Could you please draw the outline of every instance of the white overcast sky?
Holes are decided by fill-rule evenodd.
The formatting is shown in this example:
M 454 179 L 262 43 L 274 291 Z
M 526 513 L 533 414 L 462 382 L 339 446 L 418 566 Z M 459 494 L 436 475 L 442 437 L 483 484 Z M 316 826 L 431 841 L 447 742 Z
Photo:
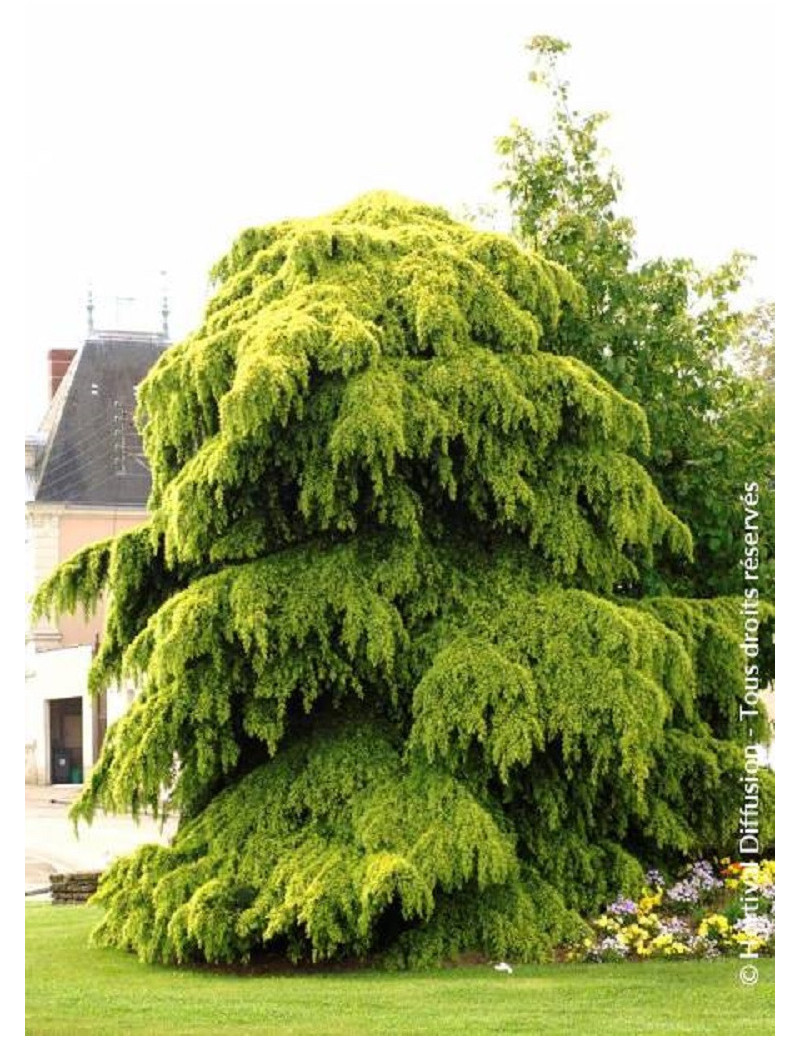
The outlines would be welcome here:
M 757 255 L 751 296 L 773 296 L 773 44 L 769 6 L 707 3 L 425 3 L 107 3 L 29 6 L 25 88 L 27 138 L 25 152 L 27 259 L 27 427 L 35 428 L 45 403 L 45 352 L 51 347 L 78 347 L 85 330 L 85 297 L 90 282 L 102 300 L 97 324 L 133 323 L 133 310 L 109 303 L 115 296 L 149 298 L 155 328 L 159 271 L 167 269 L 175 336 L 188 332 L 200 319 L 208 269 L 243 227 L 328 210 L 371 188 L 387 188 L 457 209 L 490 201 L 499 170 L 492 144 L 514 118 L 533 122 L 542 113 L 543 99 L 527 82 L 526 38 L 541 32 L 561 36 L 574 45 L 566 67 L 580 108 L 610 112 L 605 139 L 626 182 L 625 209 L 638 223 L 641 255 L 688 255 L 707 265 L 721 261 L 736 247 Z

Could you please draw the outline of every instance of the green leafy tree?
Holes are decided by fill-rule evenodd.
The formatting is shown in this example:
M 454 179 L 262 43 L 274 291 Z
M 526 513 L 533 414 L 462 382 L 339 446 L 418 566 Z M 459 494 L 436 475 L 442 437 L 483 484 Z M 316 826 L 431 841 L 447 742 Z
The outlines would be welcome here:
M 766 393 L 774 393 L 775 375 L 775 306 L 773 302 L 761 300 L 745 317 L 738 341 L 734 349 L 735 363 L 750 379 L 762 382 Z
M 586 291 L 586 307 L 577 309 L 570 306 L 545 348 L 586 362 L 646 411 L 653 449 L 645 463 L 666 503 L 691 529 L 695 538 L 694 561 L 674 561 L 659 553 L 656 568 L 641 571 L 644 589 L 702 596 L 739 593 L 742 585 L 741 557 L 743 516 L 741 496 L 745 482 L 758 481 L 763 521 L 764 595 L 773 598 L 774 434 L 773 413 L 761 387 L 735 370 L 734 357 L 769 359 L 769 304 L 748 315 L 736 308 L 735 297 L 747 272 L 748 258 L 738 253 L 714 271 L 704 272 L 686 258 L 637 261 L 635 224 L 618 212 L 622 182 L 601 145 L 600 134 L 607 117 L 604 113 L 581 114 L 572 105 L 569 85 L 559 70 L 569 45 L 555 38 L 538 36 L 527 45 L 534 59 L 530 80 L 548 92 L 550 121 L 544 132 L 517 123 L 497 144 L 505 166 L 504 188 L 510 202 L 519 239 L 572 270 Z
M 111 591 L 108 621 L 90 678 L 97 691 L 122 673 L 138 677 L 142 693 L 113 727 L 73 816 L 90 821 L 97 809 L 163 812 L 165 790 L 181 824 L 170 847 L 148 846 L 114 863 L 97 895 L 106 912 L 95 939 L 164 962 L 244 960 L 264 949 L 317 960 L 373 953 L 394 964 L 421 964 L 475 949 L 493 957 L 541 958 L 581 933 L 580 914 L 642 881 L 642 868 L 708 849 L 734 849 L 742 766 L 737 700 L 742 694 L 739 602 L 660 599 L 620 602 L 613 591 L 650 563 L 655 544 L 689 555 L 690 532 L 664 505 L 634 451 L 647 451 L 645 414 L 583 362 L 547 350 L 565 307 L 579 314 L 584 294 L 567 271 L 499 234 L 473 231 L 438 209 L 378 192 L 324 218 L 289 222 L 244 232 L 215 269 L 218 290 L 198 331 L 163 355 L 140 389 L 140 418 L 153 477 L 151 517 L 145 526 L 84 550 L 60 568 L 38 594 L 37 611 L 73 609 Z

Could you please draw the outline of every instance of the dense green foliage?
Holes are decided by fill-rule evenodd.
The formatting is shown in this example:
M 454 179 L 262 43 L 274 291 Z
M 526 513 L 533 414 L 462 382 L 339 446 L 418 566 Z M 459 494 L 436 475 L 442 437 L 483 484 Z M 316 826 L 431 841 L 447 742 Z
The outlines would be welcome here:
M 142 690 L 129 713 L 113 726 L 75 815 L 89 820 L 96 809 L 160 811 L 165 788 L 182 824 L 171 848 L 146 847 L 112 866 L 97 896 L 107 911 L 96 938 L 157 961 L 242 961 L 262 947 L 316 960 L 372 952 L 400 965 L 436 961 L 466 950 L 533 959 L 581 933 L 579 916 L 640 881 L 645 866 L 733 844 L 742 756 L 735 711 L 743 690 L 738 603 L 617 599 L 653 561 L 653 548 L 690 555 L 690 532 L 663 504 L 645 468 L 630 453 L 648 451 L 644 413 L 579 360 L 545 350 L 565 306 L 578 313 L 583 293 L 567 271 L 497 234 L 475 232 L 431 207 L 376 193 L 322 219 L 288 222 L 244 233 L 215 270 L 219 288 L 200 330 L 165 354 L 140 389 L 140 418 L 154 478 L 150 521 L 140 529 L 86 550 L 61 568 L 38 594 L 37 610 L 70 609 L 111 589 L 106 632 L 91 674 L 96 690 L 123 673 L 138 677 Z
M 657 567 L 642 570 L 640 588 L 703 596 L 738 594 L 741 588 L 742 486 L 752 480 L 760 485 L 761 592 L 774 600 L 774 306 L 762 303 L 750 314 L 737 307 L 736 295 L 746 277 L 749 258 L 739 254 L 709 273 L 684 258 L 655 258 L 640 263 L 636 256 L 636 230 L 632 221 L 620 214 L 621 178 L 606 157 L 600 139 L 605 113 L 579 114 L 559 69 L 569 45 L 549 37 L 535 37 L 528 46 L 534 60 L 530 79 L 549 93 L 549 125 L 546 131 L 516 123 L 498 143 L 506 171 L 503 185 L 513 212 L 516 232 L 522 240 L 577 274 L 586 293 L 586 306 L 576 309 L 567 303 L 563 319 L 545 349 L 582 359 L 646 411 L 653 447 L 645 465 L 668 506 L 690 526 L 695 540 L 694 560 L 677 560 L 657 553 Z

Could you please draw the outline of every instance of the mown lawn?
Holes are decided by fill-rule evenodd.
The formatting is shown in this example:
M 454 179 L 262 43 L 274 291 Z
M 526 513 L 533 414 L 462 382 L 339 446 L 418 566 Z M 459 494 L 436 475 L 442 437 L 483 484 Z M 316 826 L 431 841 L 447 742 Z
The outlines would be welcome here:
M 392 973 L 364 971 L 236 975 L 197 970 L 176 970 L 143 965 L 121 952 L 86 948 L 88 933 L 100 914 L 96 909 L 32 905 L 26 912 L 26 1031 L 28 1035 L 189 1035 L 358 1034 L 653 1035 L 768 1035 L 774 1033 L 774 963 L 758 961 L 760 977 L 756 986 L 746 987 L 738 979 L 739 962 L 656 962 L 609 965 L 561 965 L 518 967 L 511 976 L 498 974 L 489 966 L 452 968 L 426 972 Z

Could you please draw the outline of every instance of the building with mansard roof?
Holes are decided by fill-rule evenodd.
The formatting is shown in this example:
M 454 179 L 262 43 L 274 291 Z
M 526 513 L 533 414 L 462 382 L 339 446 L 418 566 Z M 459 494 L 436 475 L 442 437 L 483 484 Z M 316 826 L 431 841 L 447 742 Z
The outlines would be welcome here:
M 150 486 L 150 474 L 134 419 L 137 386 L 168 345 L 168 309 L 164 300 L 161 331 L 153 332 L 94 329 L 90 296 L 88 336 L 78 349 L 54 349 L 48 355 L 49 406 L 37 432 L 26 438 L 26 534 L 30 593 L 64 560 L 84 546 L 137 525 L 145 519 Z M 90 617 L 79 614 L 36 620 L 28 625 L 26 675 L 26 783 L 81 783 L 96 759 L 108 724 L 128 707 L 133 690 L 112 690 L 94 700 L 87 693 L 88 668 L 105 620 L 102 606 Z

